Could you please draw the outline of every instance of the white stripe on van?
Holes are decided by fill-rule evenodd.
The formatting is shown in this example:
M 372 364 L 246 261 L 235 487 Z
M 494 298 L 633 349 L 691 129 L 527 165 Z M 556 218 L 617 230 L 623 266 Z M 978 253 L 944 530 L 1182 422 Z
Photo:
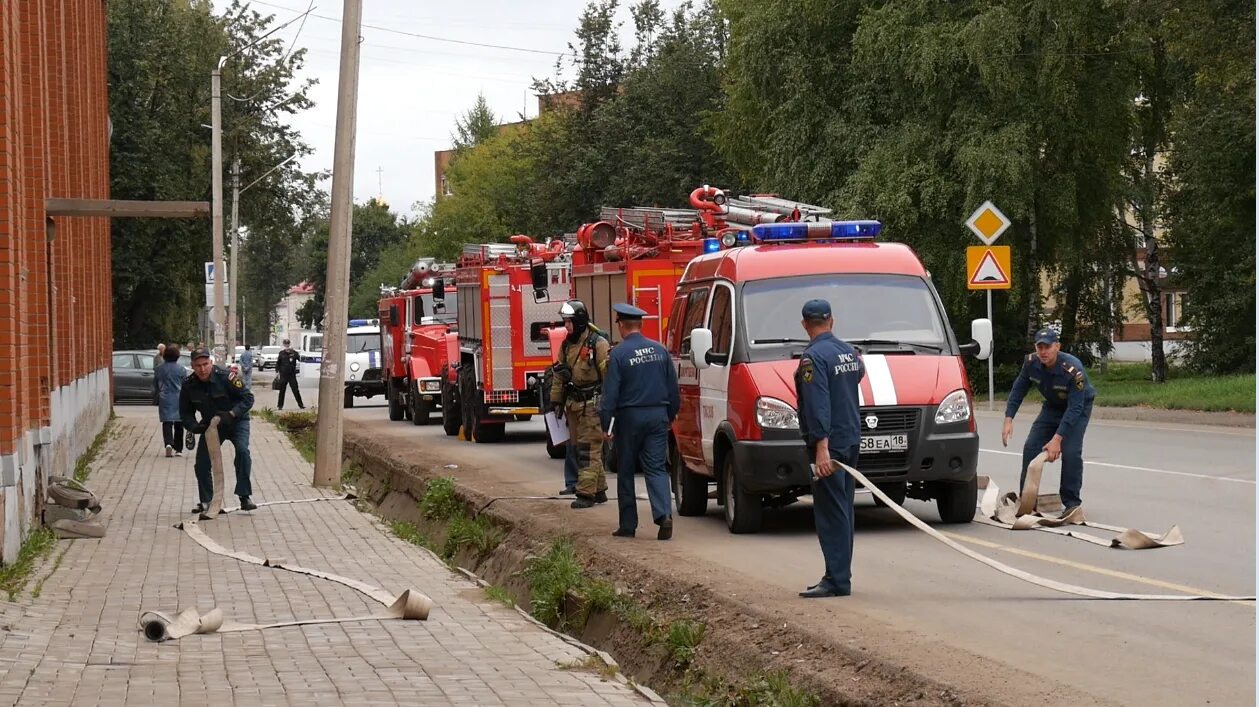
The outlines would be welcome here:
M 895 385 L 885 356 L 878 354 L 862 356 L 866 371 L 866 375 L 870 379 L 873 396 L 873 406 L 898 405 Z

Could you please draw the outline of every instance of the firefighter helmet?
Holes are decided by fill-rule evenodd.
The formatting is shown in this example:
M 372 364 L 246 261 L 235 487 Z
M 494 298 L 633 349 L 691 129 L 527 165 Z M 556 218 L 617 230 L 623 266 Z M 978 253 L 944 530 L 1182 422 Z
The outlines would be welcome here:
M 574 332 L 582 332 L 588 325 L 590 321 L 589 314 L 585 304 L 582 301 L 574 299 L 566 302 L 561 306 L 560 311 L 561 318 L 566 319 L 572 319 L 574 326 Z

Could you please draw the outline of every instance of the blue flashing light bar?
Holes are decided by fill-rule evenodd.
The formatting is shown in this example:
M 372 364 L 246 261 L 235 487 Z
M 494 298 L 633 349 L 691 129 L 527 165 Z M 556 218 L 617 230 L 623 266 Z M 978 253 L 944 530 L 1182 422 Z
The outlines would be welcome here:
M 736 234 L 736 245 L 747 245 L 751 241 L 750 237 L 749 232 L 745 231 L 741 231 Z
M 705 238 L 703 244 L 703 253 L 714 253 L 720 251 L 721 247 L 721 242 L 716 238 Z
M 755 225 L 752 230 L 752 237 L 758 242 L 778 242 L 801 241 L 812 239 L 825 240 L 872 240 L 881 233 L 881 223 L 873 220 L 854 220 L 852 221 L 810 222 L 802 223 L 798 222 L 763 224 Z
M 368 319 L 351 319 L 348 323 L 348 327 L 354 327 L 369 326 L 372 322 Z

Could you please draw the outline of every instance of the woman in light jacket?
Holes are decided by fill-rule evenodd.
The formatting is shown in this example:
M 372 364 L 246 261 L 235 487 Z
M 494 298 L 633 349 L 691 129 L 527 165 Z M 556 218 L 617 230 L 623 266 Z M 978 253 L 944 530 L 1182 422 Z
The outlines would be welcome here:
M 166 457 L 181 456 L 184 444 L 184 431 L 179 409 L 179 402 L 182 385 L 189 373 L 180 362 L 180 350 L 178 345 L 172 344 L 163 350 L 164 363 L 157 367 L 154 375 L 159 411 L 159 418 L 162 424 L 163 437 Z

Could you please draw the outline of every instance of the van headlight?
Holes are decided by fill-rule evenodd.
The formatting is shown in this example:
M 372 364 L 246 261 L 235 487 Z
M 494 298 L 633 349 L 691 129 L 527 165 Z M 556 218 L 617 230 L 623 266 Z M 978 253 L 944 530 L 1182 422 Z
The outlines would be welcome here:
M 361 365 L 356 361 L 350 363 L 349 368 L 352 372 L 356 372 L 360 370 Z
M 949 394 L 938 407 L 934 418 L 936 424 L 949 424 L 967 421 L 971 416 L 971 407 L 969 398 L 965 390 L 959 389 Z
M 758 425 L 763 428 L 780 429 L 798 429 L 799 425 L 797 411 L 790 405 L 780 400 L 769 397 L 759 397 L 756 401 L 756 417 Z

